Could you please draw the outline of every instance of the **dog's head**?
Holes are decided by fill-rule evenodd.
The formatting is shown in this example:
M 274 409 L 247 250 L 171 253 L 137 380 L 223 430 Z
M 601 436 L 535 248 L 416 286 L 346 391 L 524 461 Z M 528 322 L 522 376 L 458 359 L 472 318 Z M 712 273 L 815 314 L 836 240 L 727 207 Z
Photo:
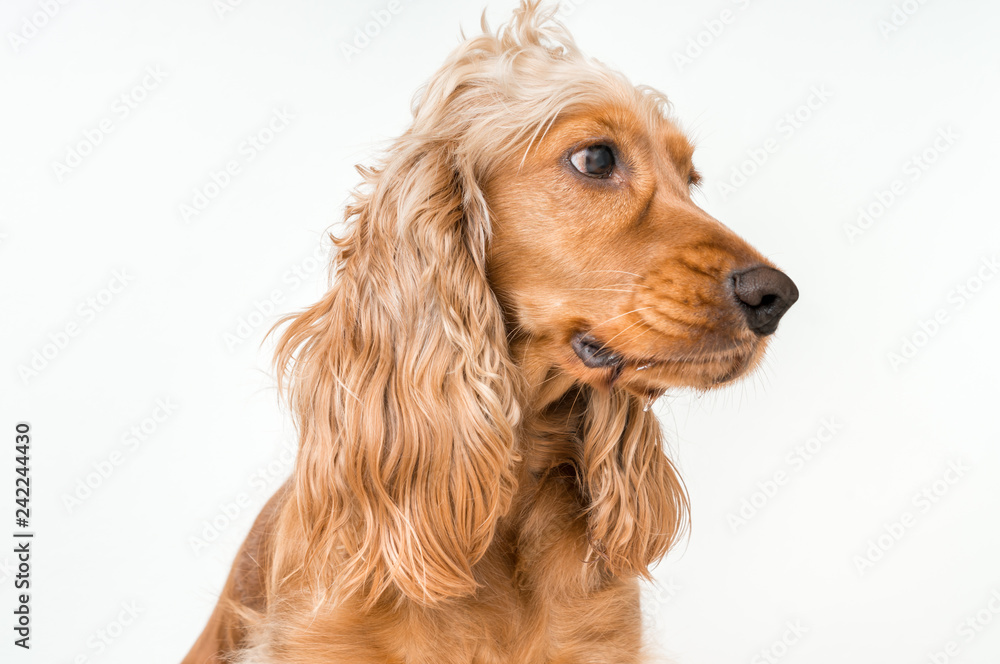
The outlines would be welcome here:
M 667 100 L 653 90 L 635 87 L 619 75 L 582 56 L 569 41 L 547 48 L 543 29 L 537 44 L 525 44 L 504 70 L 496 66 L 492 88 L 482 96 L 495 99 L 487 126 L 506 128 L 520 118 L 530 139 L 519 142 L 504 136 L 505 148 L 492 154 L 483 187 L 490 214 L 489 276 L 511 326 L 523 338 L 530 357 L 551 359 L 560 370 L 591 386 L 616 385 L 638 395 L 656 395 L 670 387 L 712 388 L 743 376 L 755 366 L 780 318 L 798 297 L 796 285 L 758 252 L 692 202 L 691 190 L 701 179 L 692 162 L 693 146 L 667 114 Z
M 392 587 L 419 602 L 471 593 L 477 584 L 472 565 L 484 555 L 517 487 L 518 465 L 532 451 L 518 448 L 523 420 L 560 394 L 538 395 L 541 384 L 585 394 L 570 407 L 582 411 L 568 462 L 576 465 L 592 549 L 614 573 L 638 573 L 667 550 L 684 525 L 687 502 L 679 479 L 661 449 L 658 423 L 643 407 L 647 399 L 672 386 L 712 387 L 734 379 L 754 366 L 778 320 L 798 295 L 792 282 L 749 246 L 691 202 L 690 187 L 697 182 L 690 143 L 666 116 L 664 99 L 581 55 L 567 32 L 532 0 L 525 0 L 508 26 L 464 41 L 417 97 L 412 127 L 394 143 L 379 168 L 362 169 L 365 183 L 347 209 L 348 232 L 340 241 L 333 286 L 325 298 L 293 320 L 280 341 L 277 358 L 299 420 L 301 448 L 285 525 L 303 529 L 307 551 L 290 551 L 276 566 L 278 576 L 306 573 L 313 588 L 337 588 L 342 595 L 361 593 L 374 602 Z
M 523 338 L 530 357 L 550 358 L 559 370 L 589 385 L 621 387 L 639 396 L 655 396 L 670 387 L 711 388 L 739 378 L 755 366 L 780 318 L 799 296 L 793 282 L 739 237 L 693 203 L 690 190 L 700 178 L 692 163 L 692 146 L 675 124 L 664 116 L 660 98 L 574 62 L 576 94 L 569 90 L 559 118 L 525 153 L 512 153 L 484 188 L 492 216 L 489 274 L 512 325 Z M 600 99 L 587 99 L 585 94 L 598 92 Z

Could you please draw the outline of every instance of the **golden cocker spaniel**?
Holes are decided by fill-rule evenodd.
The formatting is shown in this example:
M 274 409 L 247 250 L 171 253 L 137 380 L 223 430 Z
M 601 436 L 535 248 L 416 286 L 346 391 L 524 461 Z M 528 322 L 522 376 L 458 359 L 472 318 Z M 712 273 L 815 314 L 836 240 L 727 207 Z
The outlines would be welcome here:
M 668 118 L 666 99 L 581 54 L 564 27 L 534 0 L 525 0 L 508 25 L 462 42 L 420 93 L 410 129 L 395 141 L 379 167 L 360 169 L 364 182 L 345 212 L 349 230 L 337 243 L 332 287 L 320 302 L 290 319 L 278 344 L 276 365 L 297 420 L 301 444 L 293 475 L 263 509 L 239 554 L 217 607 L 185 664 L 582 664 L 624 664 L 641 660 L 639 577 L 672 546 L 686 526 L 688 497 L 663 448 L 660 427 L 648 404 L 669 388 L 709 389 L 733 381 L 755 367 L 779 319 L 798 297 L 795 284 L 750 246 L 692 202 L 689 189 L 698 182 L 689 141 Z

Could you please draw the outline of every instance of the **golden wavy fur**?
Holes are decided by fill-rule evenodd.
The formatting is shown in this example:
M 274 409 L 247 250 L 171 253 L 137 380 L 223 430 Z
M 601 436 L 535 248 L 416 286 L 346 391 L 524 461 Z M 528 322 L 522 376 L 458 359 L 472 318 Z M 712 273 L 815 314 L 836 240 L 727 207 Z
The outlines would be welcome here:
M 323 299 L 289 321 L 278 343 L 276 365 L 297 420 L 301 445 L 293 476 L 264 509 L 242 548 L 215 612 L 185 663 L 558 663 L 638 662 L 641 646 L 637 580 L 684 532 L 688 500 L 648 403 L 670 387 L 709 388 L 735 379 L 756 365 L 773 325 L 795 295 L 774 285 L 774 266 L 690 201 L 692 147 L 668 117 L 665 99 L 582 55 L 562 25 L 534 1 L 525 1 L 506 27 L 464 41 L 418 95 L 411 128 L 394 143 L 379 168 L 361 169 L 364 181 L 346 210 L 347 234 L 338 240 L 331 288 Z

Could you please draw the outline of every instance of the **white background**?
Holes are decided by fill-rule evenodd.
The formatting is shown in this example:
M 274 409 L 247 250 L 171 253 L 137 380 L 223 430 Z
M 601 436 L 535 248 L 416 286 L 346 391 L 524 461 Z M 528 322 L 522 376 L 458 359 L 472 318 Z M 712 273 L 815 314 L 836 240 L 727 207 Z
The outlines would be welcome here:
M 894 0 L 656 3 L 649 0 L 587 0 L 563 11 L 583 50 L 671 96 L 677 119 L 697 142 L 696 164 L 706 177 L 699 202 L 783 267 L 799 285 L 801 300 L 784 319 L 763 372 L 738 386 L 709 396 L 670 395 L 657 405 L 694 503 L 689 541 L 659 566 L 645 597 L 651 650 L 684 664 L 777 661 L 808 664 L 953 662 L 996 664 L 1000 657 L 1000 574 L 1000 424 L 997 417 L 1000 279 L 985 262 L 1000 254 L 996 204 L 1000 60 L 996 31 L 1000 5 L 985 1 L 908 3 L 893 27 Z M 476 33 L 482 1 L 410 1 L 350 60 L 341 50 L 387 1 L 349 3 L 249 0 L 223 13 L 210 0 L 69 2 L 45 20 L 39 1 L 5 0 L 0 11 L 0 309 L 3 313 L 3 473 L 0 528 L 5 543 L 13 529 L 13 431 L 16 420 L 33 426 L 33 650 L 13 648 L 12 545 L 0 545 L 3 662 L 178 662 L 203 627 L 241 539 L 256 512 L 287 472 L 293 432 L 276 399 L 264 333 L 277 317 L 317 299 L 326 283 L 316 248 L 357 180 L 353 168 L 407 127 L 411 95 L 458 42 L 459 26 Z M 241 171 L 187 224 L 180 210 L 232 159 Z M 251 160 L 244 141 L 267 127 L 275 108 L 293 116 Z M 804 463 L 787 458 L 819 433 L 828 440 Z M 68 174 L 56 171 L 76 149 L 89 152 Z M 489 6 L 492 24 L 508 17 L 510 0 Z M 875 210 L 866 228 L 849 236 L 861 208 Z M 916 345 L 902 363 L 890 360 L 906 338 Z M 86 143 L 107 117 L 112 126 L 89 151 Z M 936 502 L 913 498 L 929 488 Z M 794 132 L 784 117 L 798 112 Z M 196 550 L 198 536 L 215 540 Z

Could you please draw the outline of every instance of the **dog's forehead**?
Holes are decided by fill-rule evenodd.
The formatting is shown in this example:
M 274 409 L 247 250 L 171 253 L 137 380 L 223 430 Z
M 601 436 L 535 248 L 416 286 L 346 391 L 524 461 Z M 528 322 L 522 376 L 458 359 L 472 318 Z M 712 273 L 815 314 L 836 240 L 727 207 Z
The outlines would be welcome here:
M 658 108 L 646 103 L 644 98 L 629 102 L 617 101 L 585 108 L 577 108 L 563 114 L 546 135 L 545 141 L 553 151 L 564 150 L 570 146 L 591 140 L 606 138 L 629 144 L 634 144 L 657 153 L 665 153 L 678 165 L 690 165 L 695 147 L 681 129 Z

